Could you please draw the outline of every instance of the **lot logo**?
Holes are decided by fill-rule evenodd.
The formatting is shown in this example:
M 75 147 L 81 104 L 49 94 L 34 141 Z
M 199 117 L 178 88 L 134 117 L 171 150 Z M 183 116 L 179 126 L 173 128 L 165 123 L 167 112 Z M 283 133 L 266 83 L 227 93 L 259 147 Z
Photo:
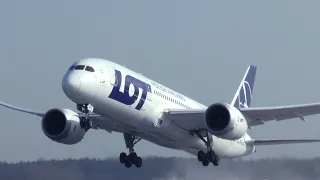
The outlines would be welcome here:
M 248 108 L 250 105 L 251 100 L 252 96 L 252 91 L 250 85 L 247 81 L 244 81 L 242 87 L 240 91 L 240 94 L 238 98 L 239 98 L 239 107 L 242 108 Z
M 109 94 L 109 98 L 113 99 L 126 105 L 131 105 L 135 103 L 138 100 L 139 96 L 140 89 L 142 90 L 141 97 L 135 109 L 140 110 L 143 106 L 145 102 L 148 93 L 149 91 L 151 94 L 151 89 L 150 85 L 130 75 L 126 75 L 124 79 L 124 92 L 121 92 L 120 89 L 123 83 L 122 82 L 122 75 L 120 71 L 116 70 L 115 69 L 116 81 L 115 79 L 115 84 L 110 95 Z M 130 89 L 130 85 L 133 85 L 133 95 L 130 96 L 129 89 Z

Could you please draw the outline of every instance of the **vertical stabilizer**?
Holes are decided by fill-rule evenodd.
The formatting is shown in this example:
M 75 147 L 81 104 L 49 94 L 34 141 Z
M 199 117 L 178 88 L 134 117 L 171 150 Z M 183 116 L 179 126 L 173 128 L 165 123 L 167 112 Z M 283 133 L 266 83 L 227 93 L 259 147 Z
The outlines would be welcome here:
M 250 107 L 251 102 L 252 98 L 253 89 L 254 85 L 255 77 L 257 69 L 257 67 L 252 65 L 250 65 L 247 70 L 236 93 L 232 101 L 231 105 L 239 109 L 241 108 L 245 108 Z

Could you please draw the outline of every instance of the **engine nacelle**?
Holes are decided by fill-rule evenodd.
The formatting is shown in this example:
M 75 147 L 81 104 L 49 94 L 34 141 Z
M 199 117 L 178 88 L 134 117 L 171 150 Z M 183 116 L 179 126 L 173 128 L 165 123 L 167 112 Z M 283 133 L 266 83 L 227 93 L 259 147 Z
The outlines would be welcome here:
M 247 133 L 248 126 L 247 122 L 245 118 L 239 110 L 228 104 L 223 104 L 217 103 L 208 107 L 205 113 L 205 125 L 206 125 L 209 132 L 218 137 L 230 140 L 233 140 L 238 139 L 245 135 L 246 131 Z
M 81 141 L 84 137 L 85 133 L 85 129 L 81 128 L 80 124 L 80 120 L 77 113 L 72 111 L 68 109 L 52 109 L 48 111 L 47 111 L 42 120 L 41 126 L 44 133 L 50 139 L 59 143 L 68 144 L 75 144 Z

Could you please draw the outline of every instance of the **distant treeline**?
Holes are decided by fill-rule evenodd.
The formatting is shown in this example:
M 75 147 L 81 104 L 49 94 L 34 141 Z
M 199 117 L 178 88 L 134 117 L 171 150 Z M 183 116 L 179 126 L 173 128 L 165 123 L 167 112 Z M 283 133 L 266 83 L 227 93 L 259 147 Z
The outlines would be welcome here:
M 10 164 L 4 162 L 0 164 L 0 179 L 3 180 L 111 180 L 120 180 L 122 179 L 129 180 L 173 179 L 202 180 L 267 180 L 265 179 L 274 180 L 315 180 L 320 179 L 320 158 L 310 159 L 268 159 L 252 160 L 248 161 L 239 159 L 237 160 L 228 160 L 222 159 L 219 167 L 214 167 L 212 164 L 207 167 L 203 167 L 196 159 L 172 158 L 166 158 L 150 157 L 144 159 L 142 168 L 138 169 L 133 166 L 128 169 L 116 159 L 96 160 L 98 159 L 62 160 L 40 160 L 36 162 L 25 162 Z

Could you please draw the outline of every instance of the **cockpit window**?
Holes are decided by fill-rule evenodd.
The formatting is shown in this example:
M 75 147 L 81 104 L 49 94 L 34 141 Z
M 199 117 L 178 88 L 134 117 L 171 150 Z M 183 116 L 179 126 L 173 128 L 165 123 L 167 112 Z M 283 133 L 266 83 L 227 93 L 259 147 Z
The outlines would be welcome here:
M 94 72 L 94 69 L 90 66 L 86 66 L 85 70 L 90 72 Z
M 83 70 L 85 67 L 85 65 L 77 65 L 77 67 L 76 65 L 74 69 L 77 70 Z

